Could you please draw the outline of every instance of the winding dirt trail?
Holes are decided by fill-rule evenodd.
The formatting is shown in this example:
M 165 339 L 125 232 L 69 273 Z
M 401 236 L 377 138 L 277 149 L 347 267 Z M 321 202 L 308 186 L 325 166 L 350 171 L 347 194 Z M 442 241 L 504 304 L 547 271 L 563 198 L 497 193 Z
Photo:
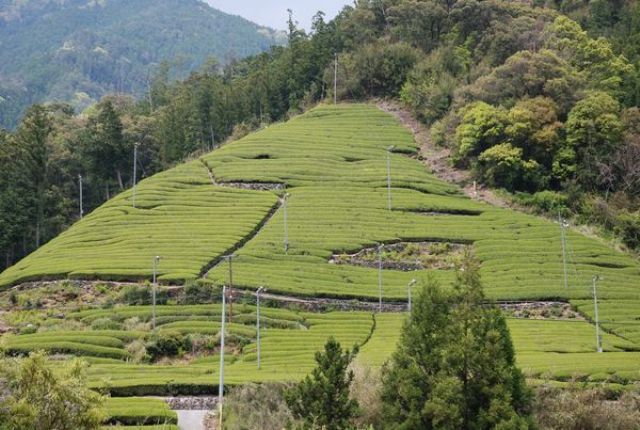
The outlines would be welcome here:
M 485 202 L 498 207 L 509 207 L 508 203 L 489 189 L 481 186 L 475 186 L 470 171 L 453 167 L 451 163 L 451 149 L 438 146 L 432 142 L 428 128 L 413 117 L 409 111 L 396 102 L 388 100 L 381 100 L 376 102 L 377 107 L 397 118 L 403 126 L 412 131 L 414 138 L 420 149 L 420 161 L 429 168 L 436 177 L 444 181 L 455 184 L 461 187 L 466 195 L 473 199 Z

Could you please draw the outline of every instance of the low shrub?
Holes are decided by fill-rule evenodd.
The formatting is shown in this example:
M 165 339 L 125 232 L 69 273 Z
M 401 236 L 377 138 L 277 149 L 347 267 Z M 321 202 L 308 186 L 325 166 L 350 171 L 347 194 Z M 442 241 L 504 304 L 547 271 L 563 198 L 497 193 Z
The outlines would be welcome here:
M 635 250 L 640 249 L 640 214 L 632 214 L 624 213 L 618 217 L 615 229 L 615 231 L 620 237 L 624 244 L 630 248 Z
M 287 385 L 281 384 L 248 384 L 233 388 L 225 402 L 226 411 L 225 430 L 238 430 L 258 428 L 265 430 L 281 430 L 285 425 L 293 423 L 293 418 L 284 399 L 284 395 Z
M 180 297 L 180 301 L 182 304 L 189 305 L 209 303 L 215 303 L 220 301 L 221 292 L 219 287 L 197 281 L 185 285 L 182 296 Z
M 108 318 L 101 318 L 94 320 L 91 324 L 91 330 L 118 330 L 122 329 L 122 325 Z
M 619 399 L 612 401 L 604 390 L 596 389 L 582 389 L 575 387 L 562 389 L 544 386 L 536 390 L 536 399 L 534 407 L 534 417 L 541 430 L 636 430 L 640 421 L 640 396 L 636 393 L 625 393 Z
M 556 214 L 560 211 L 564 214 L 568 205 L 568 200 L 565 195 L 552 191 L 542 191 L 533 194 L 523 193 L 517 193 L 515 199 L 517 203 L 533 208 L 537 213 L 549 213 Z
M 174 357 L 179 355 L 184 349 L 184 336 L 178 332 L 172 331 L 165 331 L 153 335 L 145 345 L 147 353 L 153 361 L 155 361 L 163 357 Z
M 121 291 L 120 298 L 121 302 L 131 305 L 147 305 L 152 304 L 152 286 L 128 286 Z M 165 305 L 168 300 L 168 291 L 164 288 L 158 288 L 156 291 L 156 305 Z

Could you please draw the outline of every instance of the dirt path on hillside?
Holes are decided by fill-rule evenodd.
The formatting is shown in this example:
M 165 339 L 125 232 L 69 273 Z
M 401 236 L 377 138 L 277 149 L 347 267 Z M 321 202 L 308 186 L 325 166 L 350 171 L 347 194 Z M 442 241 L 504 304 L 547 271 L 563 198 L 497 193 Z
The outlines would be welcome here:
M 414 138 L 420 149 L 420 161 L 428 167 L 436 177 L 447 182 L 459 185 L 467 196 L 499 207 L 509 207 L 508 203 L 489 189 L 479 185 L 475 186 L 469 171 L 453 167 L 450 161 L 451 157 L 451 149 L 437 146 L 431 140 L 428 128 L 415 119 L 411 113 L 396 102 L 386 100 L 382 100 L 375 103 L 380 109 L 395 116 L 406 128 L 412 131 Z

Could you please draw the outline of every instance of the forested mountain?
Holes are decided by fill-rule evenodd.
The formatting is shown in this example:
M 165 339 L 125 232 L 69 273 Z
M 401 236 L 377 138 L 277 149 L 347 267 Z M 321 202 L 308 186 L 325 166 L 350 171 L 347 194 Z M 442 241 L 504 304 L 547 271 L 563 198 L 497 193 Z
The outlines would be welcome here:
M 183 81 L 172 83 L 170 68 L 160 68 L 153 77 L 147 96 L 139 99 L 111 95 L 79 117 L 66 105 L 33 106 L 14 134 L 0 134 L 0 162 L 12 166 L 0 172 L 0 248 L 8 265 L 52 237 L 76 219 L 78 197 L 77 174 L 85 178 L 85 208 L 90 211 L 114 193 L 132 185 L 133 144 L 139 143 L 139 170 L 144 176 L 166 168 L 198 151 L 206 150 L 232 135 L 239 136 L 264 124 L 287 117 L 333 95 L 334 53 L 339 55 L 337 98 L 345 101 L 384 97 L 400 101 L 430 128 L 432 141 L 452 151 L 451 164 L 471 170 L 476 181 L 505 191 L 512 199 L 553 216 L 574 216 L 577 222 L 600 225 L 603 233 L 619 238 L 629 249 L 640 249 L 640 49 L 640 8 L 637 1 L 529 2 L 499 0 L 361 0 L 344 10 L 329 23 L 317 14 L 311 34 L 305 34 L 290 20 L 287 45 L 218 69 L 202 68 Z
M 104 94 L 112 92 L 133 94 L 139 96 L 146 91 L 149 79 L 160 62 L 169 61 L 179 65 L 174 68 L 175 76 L 180 77 L 199 67 L 211 57 L 216 57 L 221 64 L 266 50 L 272 45 L 282 42 L 280 34 L 239 17 L 223 13 L 198 0 L 1 0 L 0 5 L 0 126 L 12 128 L 27 106 L 41 101 L 65 101 L 80 109 L 98 101 Z

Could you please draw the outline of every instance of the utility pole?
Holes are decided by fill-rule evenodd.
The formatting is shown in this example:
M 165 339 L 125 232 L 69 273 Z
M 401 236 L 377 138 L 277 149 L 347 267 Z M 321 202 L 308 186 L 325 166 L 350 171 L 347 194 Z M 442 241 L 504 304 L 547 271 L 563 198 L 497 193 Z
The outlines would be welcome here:
M 599 325 L 598 301 L 597 298 L 597 282 L 601 279 L 599 275 L 595 275 L 593 278 L 593 289 L 594 307 L 594 311 L 596 331 L 596 338 L 597 352 L 602 353 L 603 351 L 602 346 L 602 342 Z
M 139 145 L 139 143 L 135 143 L 134 146 L 134 151 L 133 172 L 133 180 L 132 201 L 132 205 L 134 209 L 136 206 L 136 196 L 137 174 L 137 153 Z
M 392 183 L 391 176 L 391 152 L 394 148 L 394 146 L 391 146 L 387 148 L 387 179 L 388 201 L 388 210 L 391 211 L 392 209 L 392 198 L 391 187 Z
M 83 182 L 82 175 L 78 175 L 79 183 L 79 207 L 80 219 L 83 219 L 84 210 L 83 209 Z
M 288 254 L 289 245 L 288 230 L 288 199 L 290 195 L 289 193 L 285 193 L 283 201 L 284 219 L 284 248 L 285 254 Z
M 223 410 L 224 388 L 224 353 L 225 339 L 226 295 L 226 286 L 223 286 L 222 299 L 222 306 L 221 329 L 221 336 L 220 359 L 219 391 L 219 428 L 222 429 L 223 427 Z
M 153 259 L 153 273 L 152 296 L 152 328 L 155 333 L 156 327 L 156 299 L 157 277 L 157 271 L 159 262 L 161 257 L 156 255 Z
M 338 62 L 338 54 L 339 53 L 335 52 L 334 57 L 334 105 L 337 105 L 337 82 Z
M 559 211 L 558 217 L 561 231 L 562 255 L 563 261 L 563 265 L 564 285 L 565 289 L 568 289 L 568 281 L 567 266 L 566 243 L 566 234 L 565 230 L 566 226 L 566 222 Z
M 383 279 L 382 270 L 382 249 L 384 248 L 384 244 L 380 244 L 377 249 L 378 253 L 378 278 L 379 300 L 379 311 L 381 314 L 382 310 L 382 297 L 383 293 L 382 286 Z
M 408 290 L 408 310 L 409 314 L 411 314 L 412 308 L 412 288 L 416 283 L 417 282 L 416 279 L 412 279 L 409 283 L 407 288 Z
M 261 368 L 261 344 L 260 321 L 260 295 L 262 292 L 266 292 L 266 289 L 262 286 L 258 288 L 256 295 L 257 299 L 257 319 L 256 323 L 257 327 L 257 365 L 259 371 Z

